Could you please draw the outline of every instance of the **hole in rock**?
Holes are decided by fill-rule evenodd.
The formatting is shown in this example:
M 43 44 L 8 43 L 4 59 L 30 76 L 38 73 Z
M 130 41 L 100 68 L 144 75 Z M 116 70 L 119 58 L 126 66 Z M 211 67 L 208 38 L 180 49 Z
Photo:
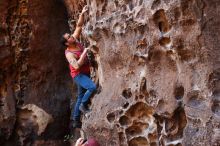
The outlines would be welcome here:
M 149 27 L 146 25 L 140 25 L 136 27 L 136 29 L 140 34 L 144 35 L 144 31 L 145 32 L 149 30 Z
M 219 116 L 220 116 L 220 102 L 216 100 L 214 100 L 211 108 L 213 113 Z
M 137 41 L 137 48 L 146 47 L 147 45 L 147 40 L 148 39 L 144 38 Z
M 148 136 L 149 141 L 153 142 L 157 141 L 157 134 L 155 133 L 149 133 Z
M 174 139 L 178 139 L 183 137 L 183 132 L 187 123 L 186 116 L 184 109 L 182 107 L 178 107 L 174 112 L 174 114 L 172 118 L 168 120 L 167 121 L 166 125 L 166 129 L 168 136 L 168 137 L 170 140 Z
M 120 110 L 119 113 L 121 116 L 123 114 L 123 110 Z
M 149 144 L 151 145 L 149 146 L 157 146 L 159 145 L 155 142 L 153 142 Z
M 177 48 L 177 52 L 180 57 L 180 58 L 182 61 L 186 61 L 190 59 L 194 56 L 194 52 L 187 49 L 185 49 L 183 44 L 180 44 Z
M 111 124 L 115 119 L 115 114 L 114 113 L 110 113 L 108 114 L 107 115 L 107 119 Z
M 99 48 L 97 46 L 93 45 L 92 44 L 91 49 L 94 53 L 99 53 Z
M 169 118 L 165 118 L 164 115 L 160 116 L 156 114 L 154 116 L 156 120 L 157 126 L 157 133 L 158 135 L 162 134 L 163 129 L 163 123 L 165 123 L 166 139 L 168 141 L 172 141 L 177 139 L 181 139 L 183 137 L 183 133 L 185 128 L 188 121 L 187 121 L 185 112 L 183 107 L 180 106 L 176 108 L 172 117 L 172 114 Z
M 131 89 L 132 88 L 127 88 L 129 89 L 124 89 L 122 93 L 123 97 L 125 97 L 127 99 L 131 97 L 132 96 Z
M 138 120 L 146 120 L 149 116 L 150 115 L 151 115 L 153 111 L 151 107 L 147 106 L 148 105 L 142 102 L 139 102 L 133 105 L 127 110 L 126 115 L 126 116 L 131 117 L 136 117 L 140 119 Z
M 183 86 L 177 86 L 175 90 L 174 91 L 174 95 L 177 100 L 179 100 L 183 98 L 184 94 L 184 90 Z
M 132 10 L 133 10 L 134 7 L 132 1 L 129 1 L 128 6 L 129 4 L 129 9 Z
M 129 103 L 127 101 L 123 106 L 124 110 L 125 109 L 129 106 Z
M 163 22 L 159 22 L 158 25 L 159 30 L 162 32 L 163 32 L 163 24 L 164 26 Z
M 140 91 L 144 92 L 144 90 L 145 92 L 147 88 L 146 83 L 146 78 L 144 77 L 142 77 L 140 84 Z
M 138 102 L 138 98 L 139 99 L 137 95 L 135 97 L 136 102 L 137 100 Z
M 178 7 L 177 7 L 173 9 L 172 12 L 175 19 L 173 20 L 178 20 L 180 18 L 181 14 L 180 8 Z
M 200 97 L 198 92 L 194 93 L 193 93 L 189 95 L 189 98 L 187 104 L 192 107 L 199 107 L 204 101 L 205 100 L 201 97 Z
M 126 116 L 122 116 L 119 120 L 119 123 L 123 126 L 129 125 L 131 123 L 130 119 Z
M 171 26 L 170 26 L 168 21 L 164 10 L 162 9 L 158 10 L 153 16 L 153 19 L 155 24 L 161 32 L 165 33 L 169 31 Z
M 37 117 L 35 114 L 33 117 L 36 121 Z
M 134 124 L 125 130 L 128 137 L 129 136 L 134 136 L 142 134 L 144 131 L 149 125 L 146 123 L 144 123 L 138 122 Z
M 220 69 L 217 69 L 213 71 L 209 76 L 209 81 L 208 79 L 209 84 L 209 88 L 214 90 L 213 93 L 213 95 L 215 95 L 219 94 L 220 96 L 219 92 L 220 94 L 219 90 L 220 92 Z
M 182 0 L 180 1 L 181 7 L 181 9 L 183 16 L 188 15 L 189 15 L 189 8 L 191 4 L 190 3 L 191 1 L 186 0 Z
M 159 44 L 164 47 L 169 47 L 171 44 L 171 39 L 168 37 L 163 37 L 159 39 Z
M 119 3 L 117 0 L 114 0 L 115 6 L 118 7 Z
M 149 61 L 155 62 L 159 62 L 161 59 L 162 55 L 163 55 L 161 50 L 157 49 L 150 49 L 148 55 L 149 53 L 148 57 Z
M 4 104 L 4 103 L 1 98 L 2 98 L 0 93 L 0 107 L 5 105 Z
M 139 95 L 139 99 L 144 99 L 144 95 Z
M 122 5 L 121 8 L 122 12 L 128 11 L 127 10 L 127 9 L 126 5 Z
M 102 8 L 101 12 L 103 15 L 106 11 L 107 5 L 107 1 L 103 0 L 102 4 Z
M 212 96 L 213 94 L 213 99 L 215 100 L 219 100 L 220 102 L 220 90 L 218 89 L 216 90 L 214 90 Z
M 149 145 L 148 140 L 144 137 L 136 137 L 132 139 L 131 139 L 128 144 L 130 146 L 148 146 Z
M 152 98 L 156 98 L 157 97 L 156 92 L 157 91 L 151 90 L 150 89 L 149 93 Z
M 139 5 L 142 5 L 143 4 L 143 0 L 139 0 Z
M 102 39 L 103 38 L 103 34 L 104 34 L 101 28 L 95 28 L 93 31 L 92 35 L 92 39 L 96 41 L 98 41 Z
M 120 143 L 124 143 L 126 140 L 125 134 L 123 132 L 119 132 L 118 135 L 119 135 L 119 139 Z

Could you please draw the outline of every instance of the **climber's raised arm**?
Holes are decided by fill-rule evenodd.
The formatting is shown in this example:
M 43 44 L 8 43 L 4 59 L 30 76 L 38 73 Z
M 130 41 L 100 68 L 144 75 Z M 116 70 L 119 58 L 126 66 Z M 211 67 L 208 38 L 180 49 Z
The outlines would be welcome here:
M 88 10 L 88 6 L 85 6 L 82 11 L 80 15 L 79 16 L 78 22 L 77 22 L 75 30 L 73 34 L 72 35 L 75 39 L 79 39 L 82 29 L 82 27 L 84 23 L 84 13 Z

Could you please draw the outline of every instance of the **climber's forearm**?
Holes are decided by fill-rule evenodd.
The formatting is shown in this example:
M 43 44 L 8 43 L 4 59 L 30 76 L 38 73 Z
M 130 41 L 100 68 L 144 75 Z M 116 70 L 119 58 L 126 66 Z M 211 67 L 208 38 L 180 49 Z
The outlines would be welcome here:
M 79 15 L 79 19 L 77 23 L 76 27 L 82 27 L 84 23 L 84 13 L 82 13 Z
M 84 13 L 88 10 L 87 6 L 85 6 L 82 11 L 80 15 L 79 16 L 78 22 L 77 23 L 76 28 L 73 34 L 72 35 L 75 39 L 79 39 L 82 29 L 82 27 L 84 23 Z
M 84 18 L 83 14 L 80 14 L 79 20 L 78 20 L 76 28 L 73 34 L 72 35 L 75 39 L 79 39 L 82 29 L 84 19 L 83 16 Z
M 78 69 L 80 68 L 80 66 L 77 60 L 72 53 L 68 52 L 67 54 L 66 52 L 66 57 L 68 61 L 73 68 Z
M 78 66 L 82 66 L 84 63 L 84 62 L 87 52 L 87 50 L 85 50 L 81 55 L 78 61 L 76 62 L 80 65 Z

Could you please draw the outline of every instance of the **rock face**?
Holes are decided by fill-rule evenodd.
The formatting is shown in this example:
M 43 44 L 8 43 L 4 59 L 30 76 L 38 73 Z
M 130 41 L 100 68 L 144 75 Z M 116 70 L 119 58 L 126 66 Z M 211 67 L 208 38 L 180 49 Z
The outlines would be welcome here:
M 48 124 L 52 122 L 53 120 L 52 116 L 46 113 L 46 112 L 35 105 L 31 104 L 29 104 L 22 107 L 21 106 L 21 110 L 17 113 L 17 126 L 16 131 L 19 137 L 20 137 L 19 142 L 22 144 L 20 145 L 25 145 L 29 144 L 24 142 L 27 141 L 31 144 L 31 141 L 33 141 L 35 136 L 40 135 L 44 132 Z M 26 140 L 29 138 L 31 140 Z
M 63 0 L 49 0 L 44 2 L 36 0 L 29 1 L 27 0 L 1 0 L 0 3 L 0 65 L 0 145 L 22 145 L 21 136 L 29 137 L 40 140 L 41 142 L 52 139 L 57 141 L 62 139 L 68 129 L 69 115 L 70 111 L 69 106 L 71 94 L 70 89 L 72 82 L 68 74 L 68 70 L 64 55 L 64 51 L 59 42 L 61 34 L 62 34 L 68 30 L 67 15 L 66 9 L 62 1 Z M 44 111 L 45 114 L 39 116 L 34 114 L 32 119 L 26 119 L 31 115 L 37 111 Z M 48 120 L 45 115 L 49 115 L 53 117 L 54 121 L 48 124 Z M 36 126 L 39 128 L 36 136 L 33 136 L 31 130 L 35 130 Z M 23 144 L 24 146 L 30 144 L 26 138 Z M 29 109 L 28 104 L 31 104 L 34 108 Z M 46 123 L 39 123 L 43 118 Z M 53 143 L 53 141 L 44 143 Z
M 219 49 L 220 45 L 219 36 L 220 31 L 219 27 L 220 21 L 218 11 L 220 8 L 220 2 L 217 0 L 145 0 L 116 0 L 112 1 L 102 0 L 87 0 L 86 2 L 89 6 L 89 12 L 86 24 L 83 31 L 84 37 L 84 41 L 94 45 L 97 53 L 95 55 L 98 66 L 95 68 L 96 72 L 96 76 L 99 80 L 99 85 L 102 89 L 100 94 L 95 95 L 92 101 L 92 112 L 83 118 L 83 129 L 88 133 L 86 135 L 96 137 L 104 145 L 128 145 L 132 146 L 161 145 L 205 145 L 220 145 L 220 98 L 219 94 L 220 86 L 220 77 L 219 62 L 220 54 Z M 65 0 L 66 4 L 73 19 L 77 18 L 77 11 L 72 8 L 81 8 L 84 3 L 80 1 L 70 0 Z
M 68 72 L 68 66 L 65 60 L 63 48 L 59 45 L 59 38 L 63 33 L 68 31 L 68 22 L 71 31 L 73 30 L 79 13 L 84 5 L 89 5 L 89 11 L 81 39 L 84 45 L 92 45 L 96 62 L 93 68 L 93 76 L 101 91 L 94 96 L 91 106 L 92 111 L 83 118 L 83 129 L 88 137 L 95 137 L 102 145 L 119 146 L 139 146 L 156 145 L 171 146 L 192 145 L 197 146 L 220 145 L 220 44 L 219 30 L 220 19 L 219 15 L 220 5 L 220 0 L 114 0 L 110 1 L 104 0 L 48 0 L 43 2 L 36 0 L 0 0 L 0 134 L 0 145 L 10 146 L 15 145 L 30 145 L 39 146 L 46 145 L 61 146 L 65 145 L 62 140 L 68 129 L 69 115 L 69 108 L 72 82 Z
M 9 2 L 6 0 L 4 0 L 0 2 L 0 8 L 1 12 L 0 17 L 1 24 L 0 31 L 0 129 L 1 127 L 0 134 L 0 143 L 5 140 L 9 138 L 13 130 L 13 127 L 15 123 L 15 102 L 13 98 L 13 94 L 12 92 L 13 88 L 11 76 L 7 75 L 12 73 L 12 69 L 13 57 L 12 49 L 10 47 L 9 34 L 8 32 L 6 19 L 7 17 L 7 9 L 5 8 L 9 7 Z

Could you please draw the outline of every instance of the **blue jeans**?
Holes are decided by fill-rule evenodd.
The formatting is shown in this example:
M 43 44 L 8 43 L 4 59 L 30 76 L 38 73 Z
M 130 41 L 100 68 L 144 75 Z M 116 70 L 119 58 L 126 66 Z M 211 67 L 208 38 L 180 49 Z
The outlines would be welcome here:
M 78 95 L 74 110 L 72 118 L 75 120 L 80 120 L 80 117 L 81 113 L 79 109 L 80 105 L 83 104 L 85 106 L 87 106 L 89 99 L 92 94 L 96 89 L 96 85 L 95 84 L 89 77 L 90 76 L 81 73 L 79 74 L 73 79 L 77 86 L 78 90 Z

